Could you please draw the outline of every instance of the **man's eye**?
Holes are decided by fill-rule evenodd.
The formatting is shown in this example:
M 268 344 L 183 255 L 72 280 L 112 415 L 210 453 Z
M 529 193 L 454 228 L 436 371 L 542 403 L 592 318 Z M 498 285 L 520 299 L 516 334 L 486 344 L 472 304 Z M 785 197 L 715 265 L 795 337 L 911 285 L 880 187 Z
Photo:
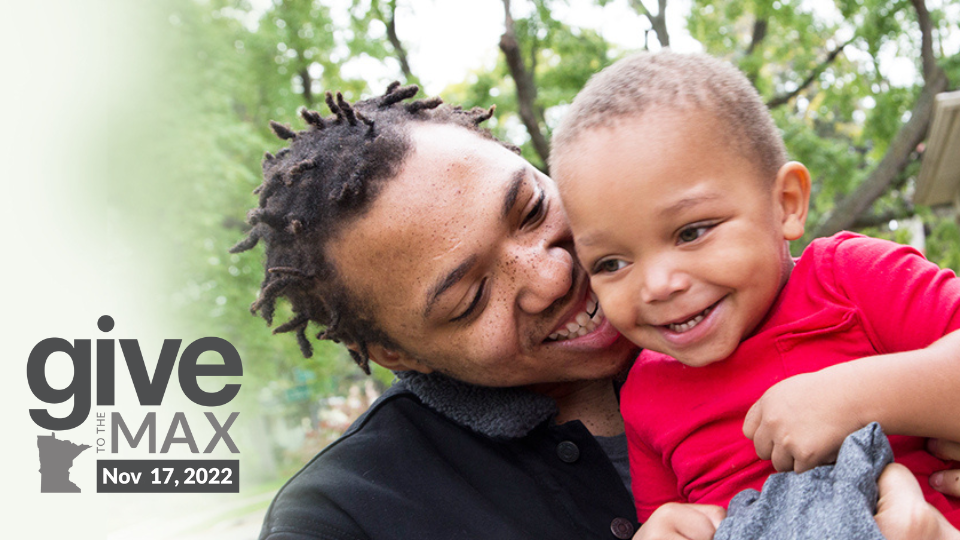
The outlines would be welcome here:
M 482 301 L 487 283 L 485 278 L 480 284 L 473 298 L 467 308 L 459 315 L 450 320 L 452 322 L 456 322 L 464 320 L 470 317 L 476 310 Z
M 524 218 L 521 224 L 521 228 L 522 228 L 539 221 L 545 212 L 545 191 L 540 191 L 539 197 L 530 211 Z
M 594 268 L 594 273 L 612 273 L 621 270 L 627 266 L 627 262 L 620 259 L 606 259 L 596 264 Z
M 678 240 L 682 243 L 687 243 L 692 242 L 698 239 L 710 229 L 710 226 L 702 225 L 700 226 L 688 227 L 681 230 L 678 235 Z

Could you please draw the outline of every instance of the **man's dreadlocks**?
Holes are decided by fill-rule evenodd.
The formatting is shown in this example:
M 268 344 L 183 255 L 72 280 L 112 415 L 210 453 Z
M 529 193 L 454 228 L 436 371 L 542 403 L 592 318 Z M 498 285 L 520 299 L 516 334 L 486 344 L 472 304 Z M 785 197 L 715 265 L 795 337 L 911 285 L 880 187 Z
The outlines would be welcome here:
M 311 320 L 323 328 L 316 338 L 356 344 L 358 350 L 350 350 L 351 356 L 365 372 L 369 374 L 368 343 L 396 347 L 391 339 L 381 330 L 365 305 L 346 289 L 327 253 L 329 242 L 345 227 L 361 216 L 375 198 L 383 182 L 396 176 L 411 148 L 408 129 L 414 123 L 452 124 L 464 127 L 487 139 L 494 139 L 480 124 L 492 116 L 494 108 L 465 110 L 445 105 L 437 97 L 405 102 L 420 90 L 414 85 L 402 87 L 394 81 L 383 95 L 350 104 L 339 94 L 326 93 L 326 103 L 334 116 L 324 119 L 318 112 L 305 109 L 300 114 L 309 127 L 299 132 L 276 122 L 270 123 L 275 135 L 291 143 L 275 155 L 266 153 L 263 163 L 263 183 L 253 192 L 259 195 L 259 205 L 248 213 L 247 221 L 252 227 L 248 235 L 231 249 L 231 254 L 248 250 L 262 240 L 265 244 L 265 274 L 258 299 L 251 306 L 251 312 L 260 315 L 271 325 L 277 300 L 283 296 L 290 302 L 294 316 L 276 328 L 273 333 L 295 332 L 302 352 L 308 358 L 313 349 L 305 333 Z

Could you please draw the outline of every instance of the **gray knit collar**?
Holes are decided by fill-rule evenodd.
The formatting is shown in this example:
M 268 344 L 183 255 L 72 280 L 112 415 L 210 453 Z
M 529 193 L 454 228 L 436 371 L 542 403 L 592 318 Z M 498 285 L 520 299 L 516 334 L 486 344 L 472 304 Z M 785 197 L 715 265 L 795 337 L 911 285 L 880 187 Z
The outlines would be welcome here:
M 425 404 L 451 420 L 484 435 L 499 438 L 518 438 L 527 434 L 535 427 L 558 413 L 554 399 L 519 388 L 496 388 L 471 385 L 437 373 L 425 374 L 412 371 L 403 371 L 396 374 L 399 380 L 397 384 L 413 393 Z

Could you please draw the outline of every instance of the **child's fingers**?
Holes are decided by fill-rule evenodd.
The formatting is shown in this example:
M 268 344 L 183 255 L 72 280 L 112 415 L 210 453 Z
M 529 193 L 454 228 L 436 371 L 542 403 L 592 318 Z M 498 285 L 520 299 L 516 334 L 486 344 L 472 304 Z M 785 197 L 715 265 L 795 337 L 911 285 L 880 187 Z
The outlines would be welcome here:
M 945 518 L 924 500 L 920 487 L 912 473 L 902 465 L 895 463 L 886 467 L 878 480 L 879 498 L 875 519 L 880 530 L 884 537 L 893 540 L 940 540 L 960 538 L 960 531 L 949 525 Z
M 929 439 L 927 442 L 927 449 L 936 456 L 941 459 L 948 460 L 960 461 L 960 443 L 943 439 Z
M 881 531 L 886 538 L 902 538 L 906 532 L 911 530 L 909 518 L 918 514 L 918 509 L 922 509 L 925 503 L 919 486 L 912 474 L 904 466 L 895 463 L 886 467 L 878 480 L 879 497 L 876 518 L 877 523 Z
M 929 480 L 931 487 L 940 492 L 955 497 L 960 497 L 960 469 L 938 471 L 931 475 Z
M 774 467 L 778 472 L 782 472 L 793 471 L 795 466 L 795 461 L 793 455 L 782 446 L 775 446 L 771 455 L 771 460 Z
M 691 510 L 686 517 L 678 524 L 677 531 L 679 538 L 686 540 L 712 540 L 717 528 L 726 513 L 721 507 L 705 505 L 687 505 L 687 509 Z
M 725 510 L 719 506 L 692 504 L 667 503 L 656 510 L 647 522 L 641 526 L 633 540 L 711 540 L 718 526 L 725 515 Z
M 763 460 L 768 460 L 772 459 L 773 455 L 776 450 L 773 438 L 766 433 L 769 431 L 761 427 L 753 433 L 752 439 L 754 444 L 755 450 L 759 458 Z
M 954 497 L 960 497 L 960 469 L 939 471 L 931 475 L 929 480 L 932 487 L 938 491 Z M 929 439 L 927 445 L 928 450 L 937 457 L 946 460 L 960 461 L 960 443 L 955 442 L 942 439 Z
M 762 398 L 754 403 L 748 411 L 743 424 L 743 432 L 746 437 L 754 442 L 755 449 L 759 458 L 765 460 L 771 459 L 774 449 L 774 443 L 772 437 L 768 436 L 768 431 L 762 423 Z
M 763 436 L 755 436 L 754 441 L 755 450 L 759 458 L 763 460 L 768 460 L 773 459 L 773 456 L 776 451 L 776 448 L 771 438 Z
M 746 414 L 743 426 L 743 433 L 748 439 L 755 440 L 754 437 L 756 432 L 760 425 L 762 416 L 760 409 L 760 401 L 756 401 L 751 407 Z
M 701 513 L 694 513 L 689 516 L 678 524 L 676 534 L 678 539 L 689 540 L 711 540 L 716 532 L 716 527 L 707 516 Z
M 687 506 L 700 513 L 706 517 L 714 530 L 719 527 L 720 523 L 726 516 L 726 510 L 721 506 L 702 504 L 688 504 Z

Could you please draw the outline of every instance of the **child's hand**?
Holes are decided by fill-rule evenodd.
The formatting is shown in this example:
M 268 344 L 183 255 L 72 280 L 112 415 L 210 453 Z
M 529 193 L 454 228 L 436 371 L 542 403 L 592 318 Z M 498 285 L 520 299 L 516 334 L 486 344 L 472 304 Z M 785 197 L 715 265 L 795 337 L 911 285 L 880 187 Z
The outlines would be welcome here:
M 817 466 L 833 462 L 845 437 L 868 423 L 860 420 L 856 411 L 856 403 L 851 403 L 845 377 L 837 376 L 835 369 L 841 366 L 831 367 L 819 372 L 797 375 L 784 380 L 768 389 L 747 413 L 743 427 L 744 435 L 753 441 L 758 455 L 761 459 L 770 459 L 777 471 L 791 471 L 802 472 Z
M 960 470 L 948 470 L 935 473 L 930 476 L 930 483 L 933 488 L 945 494 L 955 497 L 960 497 Z M 960 443 L 949 441 L 942 439 L 929 439 L 927 445 L 928 450 L 940 459 L 949 460 L 960 461 Z
M 716 530 L 726 513 L 722 507 L 709 505 L 672 503 L 667 503 L 657 509 L 641 527 L 634 537 L 634 540 L 711 540 Z
M 943 515 L 926 502 L 914 476 L 907 468 L 896 463 L 887 466 L 878 481 L 879 499 L 875 519 L 883 536 L 891 540 L 960 540 L 960 532 L 949 524 Z

